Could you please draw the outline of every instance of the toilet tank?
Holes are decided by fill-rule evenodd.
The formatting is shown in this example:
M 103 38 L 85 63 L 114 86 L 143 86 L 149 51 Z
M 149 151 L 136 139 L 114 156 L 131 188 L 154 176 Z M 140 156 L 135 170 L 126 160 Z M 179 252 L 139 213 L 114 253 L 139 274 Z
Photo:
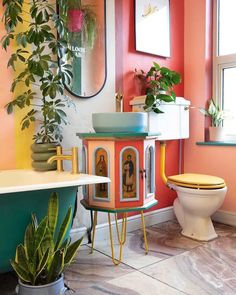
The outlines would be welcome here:
M 154 133 L 162 133 L 157 139 L 164 140 L 169 140 L 189 138 L 189 110 L 190 102 L 182 97 L 176 97 L 176 101 L 168 103 L 162 102 L 159 108 L 165 113 L 157 114 L 153 112 L 148 112 L 148 128 L 147 132 Z M 146 96 L 138 96 L 131 100 L 130 103 L 133 112 L 139 112 L 144 111 L 143 106 L 144 108 Z

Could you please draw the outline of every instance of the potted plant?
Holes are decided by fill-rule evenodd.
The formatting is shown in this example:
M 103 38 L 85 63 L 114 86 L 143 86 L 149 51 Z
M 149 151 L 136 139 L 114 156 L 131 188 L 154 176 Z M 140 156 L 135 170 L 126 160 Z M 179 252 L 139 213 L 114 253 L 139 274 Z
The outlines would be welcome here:
M 224 141 L 225 134 L 224 129 L 224 128 L 222 125 L 224 119 L 226 119 L 226 111 L 221 110 L 219 106 L 220 105 L 217 105 L 213 99 L 210 99 L 210 100 L 208 104 L 208 108 L 206 109 L 200 107 L 199 109 L 201 113 L 205 115 L 206 116 L 210 117 L 211 121 L 211 125 L 209 128 L 209 140 L 212 141 Z
M 38 170 L 47 170 L 57 168 L 46 163 L 48 158 L 56 152 L 48 150 L 56 146 L 62 139 L 62 125 L 68 123 L 64 109 L 67 105 L 71 107 L 72 103 L 64 93 L 65 87 L 65 83 L 69 85 L 72 78 L 72 70 L 67 61 L 73 54 L 70 48 L 69 35 L 65 21 L 61 15 L 57 13 L 56 6 L 61 10 L 65 9 L 66 3 L 62 1 L 58 0 L 53 4 L 47 1 L 41 0 L 23 1 L 25 0 L 3 0 L 4 11 L 3 16 L 6 31 L 6 35 L 1 40 L 3 49 L 7 50 L 12 43 L 18 44 L 10 49 L 12 53 L 8 62 L 8 66 L 16 72 L 16 76 L 13 80 L 11 90 L 15 95 L 12 101 L 6 105 L 7 111 L 10 115 L 15 108 L 28 108 L 27 114 L 22 118 L 21 125 L 22 130 L 28 129 L 32 122 L 38 122 L 38 132 L 32 137 L 35 142 L 32 147 L 33 151 L 33 167 Z M 18 27 L 19 23 L 28 29 L 19 32 Z M 58 64 L 58 56 L 60 57 L 63 51 L 63 60 L 60 58 L 60 67 Z M 40 150 L 44 151 L 43 155 L 38 154 Z M 27 8 L 28 12 L 24 10 Z
M 29 224 L 26 229 L 23 243 L 17 246 L 16 251 L 15 259 L 11 260 L 11 264 L 19 279 L 19 283 L 17 292 L 21 295 L 46 295 L 65 294 L 66 289 L 64 283 L 63 272 L 71 263 L 76 253 L 82 242 L 82 238 L 72 243 L 70 242 L 70 238 L 65 238 L 70 225 L 71 225 L 72 214 L 72 210 L 70 207 L 60 227 L 58 227 L 57 223 L 59 206 L 58 201 L 58 197 L 56 193 L 52 193 L 49 200 L 47 217 L 46 215 L 38 224 L 36 216 L 32 213 L 32 220 Z
M 146 96 L 144 109 L 148 112 L 152 111 L 156 113 L 164 113 L 160 109 L 161 102 L 174 102 L 176 98 L 175 92 L 173 90 L 173 86 L 179 84 L 181 81 L 181 77 L 179 73 L 175 71 L 173 71 L 166 67 L 162 67 L 154 61 L 152 66 L 146 74 L 143 70 L 139 72 L 135 69 L 136 76 L 140 81 L 140 82 L 146 89 Z
M 93 48 L 97 33 L 97 28 L 96 13 L 91 5 L 83 5 L 81 0 L 68 0 L 68 8 L 66 12 L 67 27 L 69 32 L 69 37 L 72 44 L 82 47 L 85 47 L 91 49 Z

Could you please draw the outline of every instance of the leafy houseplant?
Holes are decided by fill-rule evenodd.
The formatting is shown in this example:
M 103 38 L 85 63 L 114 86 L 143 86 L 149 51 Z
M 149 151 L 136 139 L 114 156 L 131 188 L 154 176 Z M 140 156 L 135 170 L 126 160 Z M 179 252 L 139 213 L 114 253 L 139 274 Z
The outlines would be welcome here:
M 149 112 L 150 111 L 157 113 L 164 113 L 159 109 L 161 102 L 175 102 L 176 96 L 173 90 L 173 86 L 178 84 L 181 82 L 181 78 L 180 74 L 165 67 L 161 67 L 160 65 L 153 61 L 153 65 L 146 74 L 142 69 L 140 73 L 136 70 L 136 75 L 143 85 L 144 83 L 146 87 L 146 97 L 144 109 Z
M 57 235 L 57 223 L 59 206 L 58 201 L 58 197 L 56 193 L 52 193 L 49 200 L 47 217 L 46 215 L 39 224 L 35 215 L 32 213 L 32 220 L 26 228 L 24 239 L 24 243 L 17 246 L 15 259 L 11 261 L 11 264 L 16 273 L 19 278 L 19 282 L 20 294 L 24 294 L 25 288 L 33 290 L 31 294 L 34 294 L 34 290 L 37 290 L 38 294 L 50 294 L 47 288 L 50 288 L 50 283 L 58 281 L 60 284 L 63 271 L 70 265 L 83 239 L 78 240 L 73 243 L 70 243 L 70 239 L 65 239 L 67 231 L 71 223 L 72 215 L 72 210 L 70 207 L 61 225 Z M 51 293 L 54 294 L 62 294 L 59 289 L 58 293 Z M 64 291 L 64 282 L 61 290 Z M 40 286 L 40 292 L 36 286 Z M 31 289 L 30 286 L 34 286 Z
M 221 110 L 219 105 L 217 105 L 215 101 L 212 99 L 211 98 L 208 104 L 208 108 L 207 109 L 203 108 L 200 107 L 199 109 L 202 114 L 208 117 L 210 117 L 211 121 L 211 125 L 209 128 L 209 137 L 210 141 L 223 141 L 225 136 L 224 127 L 222 126 L 223 120 L 227 118 L 227 116 L 226 111 Z
M 210 99 L 208 109 L 200 108 L 199 107 L 200 112 L 206 116 L 210 117 L 211 119 L 211 123 L 212 127 L 217 127 L 222 126 L 222 123 L 225 118 L 226 118 L 226 115 L 224 111 L 220 109 L 219 105 L 217 105 L 213 99 Z
M 13 52 L 7 64 L 15 71 L 20 70 L 14 79 L 10 91 L 19 93 L 12 101 L 7 104 L 7 111 L 10 115 L 15 107 L 22 109 L 28 106 L 29 110 L 25 117 L 22 118 L 21 125 L 22 130 L 28 128 L 32 122 L 39 121 L 39 130 L 33 137 L 35 142 L 48 143 L 62 140 L 62 125 L 67 123 L 66 114 L 63 109 L 67 106 L 71 106 L 71 102 L 64 94 L 64 83 L 69 84 L 72 78 L 72 73 L 71 66 L 65 61 L 73 55 L 70 47 L 69 36 L 65 21 L 57 12 L 56 5 L 62 10 L 65 9 L 67 1 L 58 0 L 53 4 L 47 1 L 41 0 L 34 0 L 30 1 L 22 0 L 3 0 L 4 11 L 3 18 L 5 26 L 6 34 L 2 39 L 2 46 L 6 51 L 12 43 L 17 44 L 17 47 L 12 47 Z M 64 59 L 60 61 L 60 68 L 58 65 L 58 57 L 63 51 Z M 26 29 L 22 31 L 18 32 L 18 24 L 23 24 Z
M 81 0 L 68 0 L 68 9 L 66 12 L 67 25 L 69 33 L 69 37 L 72 44 L 81 44 L 81 47 L 85 47 L 91 49 L 94 47 L 94 43 L 96 39 L 97 31 L 97 25 L 96 14 L 93 8 L 89 5 L 83 5 Z

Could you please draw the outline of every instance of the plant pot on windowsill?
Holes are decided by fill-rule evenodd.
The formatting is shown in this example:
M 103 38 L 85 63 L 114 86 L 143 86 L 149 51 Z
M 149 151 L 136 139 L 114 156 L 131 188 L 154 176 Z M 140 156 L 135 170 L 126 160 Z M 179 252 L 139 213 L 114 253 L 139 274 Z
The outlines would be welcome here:
M 57 163 L 55 160 L 52 164 L 48 164 L 47 161 L 49 158 L 55 155 L 56 155 L 56 148 L 58 145 L 58 143 L 35 143 L 31 145 L 32 155 L 31 153 L 32 162 L 32 166 L 35 170 L 39 171 L 43 171 L 56 170 L 57 168 Z
M 225 131 L 224 127 L 221 126 L 217 127 L 210 126 L 209 129 L 209 140 L 212 141 L 219 141 L 217 142 L 224 141 L 225 139 Z

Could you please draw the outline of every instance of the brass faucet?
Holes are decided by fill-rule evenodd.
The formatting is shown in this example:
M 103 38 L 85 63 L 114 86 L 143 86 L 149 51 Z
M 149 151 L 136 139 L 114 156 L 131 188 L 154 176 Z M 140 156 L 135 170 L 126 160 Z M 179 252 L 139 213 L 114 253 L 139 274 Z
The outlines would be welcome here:
M 76 147 L 72 147 L 70 155 L 63 155 L 61 146 L 58 146 L 56 149 L 57 155 L 50 157 L 47 161 L 47 163 L 51 164 L 53 161 L 57 161 L 57 170 L 58 172 L 62 172 L 63 170 L 63 160 L 68 160 L 72 161 L 72 174 L 78 174 L 78 148 Z

